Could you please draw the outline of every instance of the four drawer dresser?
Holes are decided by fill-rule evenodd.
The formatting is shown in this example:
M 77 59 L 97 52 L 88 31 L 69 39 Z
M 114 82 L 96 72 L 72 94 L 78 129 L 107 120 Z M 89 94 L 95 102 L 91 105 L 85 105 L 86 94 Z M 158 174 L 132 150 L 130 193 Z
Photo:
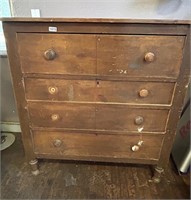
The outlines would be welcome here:
M 39 158 L 55 159 L 129 163 L 150 164 L 155 166 L 153 181 L 160 182 L 160 176 L 168 162 L 176 130 L 177 123 L 180 116 L 190 75 L 190 24 L 186 21 L 133 20 L 121 19 L 97 19 L 43 18 L 39 19 L 21 18 L 3 19 L 4 30 L 14 89 L 20 120 L 23 141 L 26 157 L 32 167 L 33 175 L 38 173 L 37 163 Z

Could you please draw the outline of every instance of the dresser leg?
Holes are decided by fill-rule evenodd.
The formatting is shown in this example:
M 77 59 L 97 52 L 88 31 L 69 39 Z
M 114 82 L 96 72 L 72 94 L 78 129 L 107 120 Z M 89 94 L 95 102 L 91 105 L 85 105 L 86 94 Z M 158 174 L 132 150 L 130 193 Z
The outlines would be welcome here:
M 38 164 L 38 160 L 36 159 L 32 160 L 29 162 L 29 163 L 31 167 L 31 171 L 34 176 L 35 174 L 35 176 L 39 174 Z
M 162 174 L 164 173 L 164 169 L 162 167 L 156 166 L 154 169 L 154 174 L 152 178 L 152 181 L 155 183 L 160 183 Z

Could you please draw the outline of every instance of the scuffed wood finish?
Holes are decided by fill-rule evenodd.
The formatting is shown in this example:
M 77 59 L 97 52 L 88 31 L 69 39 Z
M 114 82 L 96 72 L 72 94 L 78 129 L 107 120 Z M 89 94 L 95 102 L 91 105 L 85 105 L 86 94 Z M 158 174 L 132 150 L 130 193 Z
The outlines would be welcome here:
M 150 165 L 125 164 L 78 162 L 48 160 L 44 159 L 40 163 L 40 172 L 39 176 L 31 176 L 29 168 L 24 161 L 22 141 L 19 132 L 15 134 L 16 139 L 13 145 L 6 150 L 1 152 L 1 199 L 189 199 L 190 195 L 190 174 L 181 176 L 177 174 L 175 167 L 171 161 L 161 183 L 155 184 L 149 181 L 151 176 Z
M 173 102 L 172 102 L 174 106 L 172 108 L 169 115 L 169 120 L 167 126 L 167 133 L 164 140 L 164 146 L 168 147 L 166 150 L 162 148 L 160 160 L 158 166 L 167 168 L 166 167 L 168 163 L 171 151 L 173 145 L 173 141 L 175 138 L 176 133 L 179 134 L 176 129 L 177 129 L 178 122 L 181 116 L 182 111 L 186 94 L 186 92 L 191 92 L 189 91 L 188 90 L 188 86 L 191 80 L 191 62 L 190 58 L 191 52 L 190 50 L 191 46 L 190 34 L 191 36 L 190 28 L 187 33 L 187 36 L 184 49 L 183 56 L 182 69 L 181 67 L 180 75 L 177 81 L 177 84 L 174 95 Z
M 178 20 L 162 19 L 164 20 L 158 19 L 135 19 L 121 18 L 121 15 L 120 18 L 97 18 L 93 17 L 89 18 L 22 18 L 18 17 L 4 18 L 0 18 L 0 20 L 1 20 L 5 22 L 46 22 L 52 23 L 57 22 L 63 22 L 61 23 L 67 22 L 94 23 L 125 23 L 129 24 L 133 23 L 138 24 L 159 24 L 157 25 L 163 24 L 167 24 L 169 25 L 176 24 L 174 25 L 179 24 L 183 25 L 186 24 L 191 24 L 191 20 Z M 117 15 L 119 14 L 117 13 L 116 13 Z
M 168 118 L 168 110 L 158 110 L 154 109 L 138 108 L 133 108 L 133 105 L 131 108 L 127 108 L 123 106 L 98 105 L 97 104 L 96 111 L 96 129 L 111 130 L 135 131 L 146 132 L 161 132 L 165 131 L 167 118 Z M 139 116 L 143 117 L 143 121 L 140 125 L 136 125 L 135 122 L 136 117 L 140 117 Z
M 19 113 L 26 156 L 31 160 L 38 158 L 80 160 L 111 162 L 121 162 L 157 165 L 156 169 L 162 169 L 167 165 L 176 130 L 177 123 L 181 112 L 190 74 L 190 24 L 185 22 L 149 21 L 118 19 L 114 20 L 108 19 L 35 19 L 32 23 L 32 19 L 18 20 L 13 21 L 8 20 L 3 22 L 14 87 Z M 138 144 L 139 140 L 143 141 L 143 145 L 132 148 L 138 152 L 131 152 L 130 146 Z M 57 33 L 49 32 L 49 27 L 57 27 Z
M 130 108 L 122 106 L 100 105 L 77 104 L 51 103 L 43 103 L 29 102 L 28 107 L 30 118 L 32 128 L 33 127 L 71 128 L 80 129 L 112 130 L 129 131 L 137 131 L 140 127 L 141 131 L 160 132 L 165 132 L 166 123 L 168 116 L 168 110 L 161 110 L 140 108 Z M 143 117 L 143 123 L 136 125 L 135 120 L 139 116 Z M 55 115 L 59 116 L 56 119 L 51 117 Z
M 89 160 L 89 158 L 93 159 L 94 157 L 99 158 L 106 158 L 126 159 L 131 158 L 131 159 L 154 160 L 158 160 L 159 158 L 161 146 L 162 145 L 163 135 L 148 135 L 141 138 L 139 134 L 134 134 L 130 136 L 118 135 L 105 135 L 87 134 L 64 132 L 55 132 L 37 131 L 33 131 L 34 149 L 35 154 L 41 154 L 58 155 L 66 159 L 73 156 L 76 157 L 84 157 L 84 160 Z M 137 144 L 139 140 L 143 140 L 144 142 L 140 148 L 136 153 L 131 150 L 132 146 Z M 60 146 L 55 146 L 55 141 L 57 140 L 61 141 Z
M 72 80 L 54 79 L 48 78 L 50 79 L 40 79 L 26 78 L 25 81 L 26 95 L 26 99 L 29 100 L 40 100 L 49 101 L 47 100 L 56 101 L 69 101 L 80 102 L 78 101 L 87 102 L 95 102 L 96 94 L 96 81 L 82 80 Z M 55 92 L 51 94 L 50 90 L 51 88 L 55 88 Z
M 84 39 L 85 35 L 67 35 L 69 34 L 62 35 L 54 34 L 53 38 L 51 34 L 27 34 L 19 33 L 17 37 L 19 45 L 19 53 L 23 72 L 28 73 L 78 74 L 89 74 L 127 76 L 136 76 L 141 77 L 148 76 L 177 77 L 179 73 L 180 65 L 182 57 L 182 50 L 184 41 L 184 37 L 178 36 L 125 36 L 127 35 L 119 36 L 112 36 L 86 35 L 86 39 Z M 44 58 L 44 54 L 47 50 L 51 50 L 55 52 L 56 55 L 54 59 L 48 60 Z M 144 60 L 145 56 L 149 52 L 155 53 L 155 59 L 149 63 Z
M 151 76 L 172 77 L 176 77 L 178 76 L 182 59 L 182 51 L 185 38 L 180 36 L 128 36 L 124 35 L 122 36 L 99 36 L 98 40 L 97 55 L 98 62 L 97 63 L 97 73 L 101 75 L 105 75 L 130 76 L 135 76 L 140 77 Z M 150 52 L 154 54 L 154 60 L 150 62 L 146 62 L 145 55 Z
M 26 108 L 27 108 L 27 103 L 25 99 L 25 91 L 23 85 L 23 75 L 21 70 L 19 57 L 17 40 L 16 39 L 16 31 L 15 27 L 10 27 L 4 26 L 4 33 L 6 40 L 6 44 L 8 56 L 10 67 L 12 79 L 14 90 L 14 95 L 16 99 L 16 102 L 21 129 L 24 148 L 25 150 L 25 157 L 27 161 L 34 159 L 35 159 L 35 155 L 34 154 L 32 141 L 30 133 L 29 124 L 28 112 Z
M 25 34 L 20 32 L 17 36 L 21 66 L 23 72 L 26 73 L 65 74 L 96 74 L 96 37 L 93 35 L 73 35 L 67 34 L 63 35 L 59 34 L 33 34 L 29 33 Z M 51 60 L 44 59 L 44 53 L 50 49 L 54 50 L 56 54 L 55 59 Z
M 30 118 L 31 126 L 38 127 L 47 127 L 66 128 L 87 129 L 95 129 L 95 106 L 88 105 L 84 104 L 65 104 L 59 103 L 61 104 L 55 103 L 36 103 L 30 102 L 28 103 L 28 107 Z M 57 118 L 54 117 L 56 114 Z
M 172 96 L 174 88 L 174 83 L 160 83 L 150 82 L 124 82 L 116 81 L 94 80 L 79 80 L 47 79 L 41 79 L 25 78 L 26 98 L 28 100 L 58 101 L 75 102 L 95 102 L 116 103 L 147 104 L 171 104 Z M 143 89 L 148 91 L 148 96 L 144 97 L 140 97 L 140 93 Z M 56 91 L 52 93 L 49 91 L 52 87 Z

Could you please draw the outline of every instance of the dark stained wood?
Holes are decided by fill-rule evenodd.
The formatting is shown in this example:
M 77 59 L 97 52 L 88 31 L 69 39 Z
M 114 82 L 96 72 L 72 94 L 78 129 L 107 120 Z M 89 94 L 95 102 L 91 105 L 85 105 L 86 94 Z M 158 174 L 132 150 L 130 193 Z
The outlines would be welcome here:
M 127 82 L 111 81 L 107 81 L 97 79 L 96 102 L 116 102 L 121 103 L 142 104 L 160 104 L 162 105 L 167 104 L 171 104 L 171 100 L 174 88 L 174 83 L 166 83 L 156 82 L 158 83 L 150 82 Z M 140 96 L 140 92 L 143 88 L 144 89 L 148 90 L 148 96 L 144 98 Z
M 62 104 L 54 103 L 41 103 L 29 102 L 28 105 L 29 114 L 30 122 L 31 126 L 38 127 L 49 127 L 66 128 L 87 129 L 95 129 L 95 106 L 88 105 L 84 104 L 66 104 L 60 103 Z M 54 115 L 58 115 L 58 118 L 55 120 L 51 119 Z
M 129 131 L 138 131 L 141 127 L 141 132 L 164 132 L 166 127 L 166 123 L 168 116 L 169 110 L 162 110 L 139 108 L 135 108 L 127 107 L 116 105 L 103 105 L 73 104 L 58 103 L 56 102 L 49 103 L 29 102 L 28 107 L 31 127 L 48 127 L 80 129 L 110 130 Z M 138 125 L 135 124 L 135 120 L 137 116 L 142 116 L 144 120 L 142 124 Z M 55 120 L 51 118 L 55 115 L 59 116 Z
M 171 37 L 157 36 L 106 36 L 86 35 L 86 40 L 84 40 L 84 35 L 67 35 L 69 34 L 62 35 L 54 34 L 53 38 L 51 34 L 25 34 L 19 33 L 17 37 L 19 45 L 19 53 L 23 72 L 28 73 L 48 73 L 61 74 L 87 74 L 94 75 L 92 74 L 107 75 L 130 76 L 139 76 L 137 77 L 150 76 L 177 77 L 179 73 L 183 45 L 184 43 L 184 37 L 178 36 Z M 54 50 L 56 53 L 56 57 L 52 60 L 48 60 L 44 58 L 44 52 L 50 49 Z M 146 53 L 153 52 L 156 58 L 153 62 L 147 63 L 144 59 Z
M 108 23 L 58 23 L 54 22 L 50 23 L 41 22 L 37 23 L 34 23 L 32 27 L 30 23 L 24 23 L 6 22 L 2 22 L 8 26 L 15 27 L 16 31 L 20 33 L 47 33 L 56 34 L 48 31 L 50 26 L 51 27 L 57 27 L 57 33 L 69 33 L 69 34 L 73 33 L 100 34 L 138 34 L 139 36 L 140 32 L 145 35 L 149 34 L 150 35 L 156 34 L 154 35 L 186 35 L 186 32 L 189 26 L 190 25 L 173 25 L 167 24 L 169 25 L 163 24 L 138 24 L 114 23 L 116 24 Z
M 54 34 L 54 38 L 52 34 L 34 34 L 26 33 L 28 34 L 19 33 L 17 35 L 17 39 L 19 51 L 21 66 L 23 73 L 43 73 L 48 74 L 52 73 L 57 74 L 96 74 L 96 36 L 92 35 L 72 35 L 64 34 L 66 35 Z M 55 59 L 51 60 L 44 59 L 44 53 L 50 49 L 54 50 L 56 54 Z
M 114 75 L 112 76 L 103 75 L 99 75 L 99 77 L 96 75 L 90 75 L 92 76 L 86 75 L 79 75 L 55 74 L 44 74 L 30 73 L 27 73 L 23 74 L 24 79 L 25 78 L 37 78 L 42 79 L 40 78 L 47 79 L 58 79 L 69 80 L 67 79 L 74 80 L 79 80 L 79 76 L 81 80 L 93 80 L 118 81 L 131 81 L 136 82 L 134 81 L 141 82 L 154 82 L 175 83 L 177 79 L 178 78 L 172 77 L 153 77 L 147 76 L 143 78 L 145 79 L 140 79 L 140 77 L 127 77 Z
M 58 101 L 84 102 L 88 102 L 90 101 L 95 102 L 96 100 L 96 87 L 97 83 L 94 79 L 94 81 L 86 80 L 77 80 L 49 79 L 40 79 L 26 78 L 25 81 L 26 99 L 29 100 L 42 100 L 47 101 L 45 100 Z M 49 91 L 49 88 L 56 88 L 54 89 L 58 90 L 51 94 Z
M 47 79 L 40 79 L 26 78 L 25 82 L 26 100 L 49 100 L 53 101 L 91 102 L 108 102 L 121 103 L 144 104 L 171 104 L 172 96 L 174 88 L 174 83 L 166 83 L 144 82 L 123 82 L 115 81 L 93 80 L 79 80 Z M 141 97 L 140 92 L 144 89 L 148 91 L 147 97 Z M 48 90 L 52 88 L 56 90 L 53 94 Z
M 78 133 L 62 132 L 56 132 L 36 131 L 33 132 L 34 152 L 37 154 L 48 154 L 53 156 L 56 155 L 62 156 L 65 159 L 67 159 L 67 156 L 76 158 L 80 157 L 84 157 L 85 161 L 87 156 L 93 160 L 95 156 L 97 158 L 105 158 L 107 161 L 107 158 L 120 159 L 129 159 L 129 158 L 133 159 L 154 160 L 159 159 L 160 151 L 162 143 L 163 135 L 144 135 L 141 139 L 139 134 L 133 134 L 132 136 L 108 135 L 82 134 Z M 138 140 L 144 140 L 143 144 L 137 152 L 134 152 L 130 149 L 140 141 Z M 59 146 L 55 145 L 56 140 L 62 141 Z
M 113 76 L 111 75 L 126 76 L 130 76 L 143 77 L 147 76 L 176 77 L 178 76 L 182 59 L 182 51 L 185 38 L 180 36 L 133 36 L 131 35 L 116 36 L 98 36 L 97 55 L 97 73 L 101 75 L 106 75 Z M 145 61 L 145 55 L 151 51 L 155 56 L 154 61 L 150 62 Z
M 117 105 L 113 106 L 107 105 L 97 105 L 96 108 L 96 129 L 109 130 L 121 130 L 125 131 L 156 132 L 161 132 L 165 131 L 166 127 L 166 124 L 169 110 L 162 110 L 152 109 L 138 108 L 138 109 L 131 107 L 127 108 L 123 106 L 119 106 Z M 143 123 L 139 125 L 135 125 L 135 118 L 139 116 L 143 117 Z
M 12 17 L 10 18 L 0 18 L 1 21 L 6 22 L 52 22 L 50 23 L 57 22 L 85 22 L 100 23 L 104 23 L 108 22 L 109 23 L 135 23 L 142 24 L 140 23 L 158 24 L 170 24 L 168 25 L 175 24 L 191 24 L 191 20 L 171 20 L 163 19 L 165 20 L 155 19 L 131 19 L 115 18 L 111 19 L 107 18 L 69 18 L 26 18 Z
M 134 131 L 129 132 L 120 130 L 98 130 L 92 129 L 94 130 L 90 129 L 66 129 L 55 127 L 45 127 L 47 128 L 41 127 L 32 127 L 32 130 L 37 131 L 43 131 L 47 130 L 45 131 L 61 132 L 69 130 L 71 134 L 72 133 L 76 133 L 77 130 L 78 133 L 89 134 L 101 134 L 118 135 L 116 134 L 123 135 L 128 135 L 130 133 L 135 134 L 133 133 L 138 134 L 137 129 Z M 149 134 L 162 135 L 166 133 L 167 132 L 155 132 L 157 131 L 153 132 L 152 131 L 150 132 L 145 132 L 143 129 L 142 134 L 147 135 L 147 134 L 151 135 Z
M 3 26 L 4 30 L 4 34 L 7 39 L 6 42 L 8 56 L 10 67 L 12 78 L 14 89 L 14 93 L 16 101 L 18 112 L 20 123 L 22 134 L 23 143 L 25 150 L 25 157 L 28 161 L 34 159 L 36 158 L 32 149 L 32 144 L 30 131 L 29 126 L 29 121 L 27 107 L 27 103 L 25 99 L 25 95 L 23 79 L 22 72 L 20 67 L 20 63 L 18 51 L 18 46 L 16 40 L 16 30 L 12 27 L 8 27 L 5 25 Z
M 69 19 L 64 21 L 57 19 L 59 21 L 49 19 L 32 21 L 34 19 L 19 20 L 7 21 L 3 22 L 15 93 L 18 107 L 25 150 L 27 156 L 31 161 L 40 158 L 65 159 L 62 152 L 57 152 L 48 146 L 51 139 L 55 139 L 54 144 L 56 149 L 65 141 L 70 153 L 67 155 L 67 159 L 76 160 L 82 160 L 88 149 L 90 154 L 86 159 L 92 161 L 124 162 L 156 165 L 159 170 L 167 165 L 175 133 L 190 75 L 190 24 L 183 21 L 145 21 L 122 19 L 113 20 L 109 19 L 92 19 Z M 66 87 L 75 81 L 79 86 L 79 79 L 82 86 L 77 87 L 76 95 L 81 95 L 82 99 L 78 98 L 70 91 L 56 98 L 48 98 L 47 91 L 56 94 L 60 94 L 60 87 L 52 89 L 46 86 L 51 80 L 51 86 L 61 80 L 65 82 Z M 139 139 L 143 138 L 143 143 L 147 142 L 148 146 L 144 149 L 146 153 L 136 158 L 132 157 L 127 146 L 134 142 L 134 138 Z M 144 191 L 138 192 L 127 183 L 127 188 L 131 198 L 135 198 L 137 194 L 149 197 Z M 41 81 L 47 79 L 43 84 L 39 84 L 39 88 L 25 85 L 28 79 L 32 80 L 31 77 Z M 40 149 L 42 144 L 44 149 L 53 153 L 43 153 L 42 149 L 35 155 L 33 150 L 31 134 L 34 134 L 35 145 Z M 138 101 L 137 96 L 142 86 L 148 87 L 149 91 L 145 98 Z M 135 178 L 139 176 L 133 169 L 129 178 L 133 177 L 135 185 L 143 184 Z M 68 95 L 68 101 L 75 97 L 77 102 L 71 101 L 60 102 Z M 49 26 L 56 27 L 58 31 L 53 33 L 49 31 Z M 46 87 L 46 94 L 35 93 L 40 87 L 40 91 Z M 134 151 L 143 147 L 135 143 Z M 48 197 L 45 190 L 42 197 Z M 128 89 L 128 98 L 124 95 Z M 84 143 L 77 143 L 80 139 Z M 152 56 L 148 60 L 148 54 Z M 116 154 L 120 158 L 115 158 Z
M 162 148 L 160 161 L 159 162 L 159 166 L 166 167 L 169 160 L 169 158 L 173 143 L 172 139 L 174 140 L 176 134 L 176 130 L 178 122 L 180 118 L 184 103 L 184 101 L 188 87 L 191 75 L 190 68 L 191 70 L 190 53 L 190 30 L 189 28 L 185 44 L 183 56 L 183 60 L 182 64 L 179 78 L 178 78 L 176 87 L 174 95 L 173 102 L 172 102 L 174 106 L 172 108 L 169 115 L 169 120 L 167 126 L 167 133 L 164 140 L 164 147 L 166 146 L 170 147 L 166 150 Z
M 162 177 L 161 183 L 155 184 L 149 181 L 151 177 L 151 173 L 149 165 L 121 164 L 82 162 L 72 162 L 48 160 L 44 160 L 40 162 L 40 174 L 34 177 L 31 173 L 30 168 L 24 160 L 24 154 L 22 146 L 22 141 L 19 133 L 15 134 L 16 138 L 14 144 L 7 149 L 1 152 L 1 199 L 134 199 L 190 199 L 190 174 L 180 176 L 177 173 L 171 161 L 169 164 L 165 176 Z M 184 181 L 185 177 L 188 181 Z

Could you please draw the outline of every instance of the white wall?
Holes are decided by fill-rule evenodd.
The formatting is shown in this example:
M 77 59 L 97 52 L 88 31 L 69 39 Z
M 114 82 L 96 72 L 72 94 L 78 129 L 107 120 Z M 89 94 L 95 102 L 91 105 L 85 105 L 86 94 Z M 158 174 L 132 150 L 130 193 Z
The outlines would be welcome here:
M 13 14 L 16 17 L 31 17 L 30 9 L 40 9 L 41 15 L 43 17 L 79 17 L 83 18 L 86 17 L 90 18 L 92 17 L 101 18 L 106 17 L 113 18 L 117 16 L 120 18 L 126 18 L 161 19 L 191 19 L 191 0 L 10 0 L 11 2 Z

